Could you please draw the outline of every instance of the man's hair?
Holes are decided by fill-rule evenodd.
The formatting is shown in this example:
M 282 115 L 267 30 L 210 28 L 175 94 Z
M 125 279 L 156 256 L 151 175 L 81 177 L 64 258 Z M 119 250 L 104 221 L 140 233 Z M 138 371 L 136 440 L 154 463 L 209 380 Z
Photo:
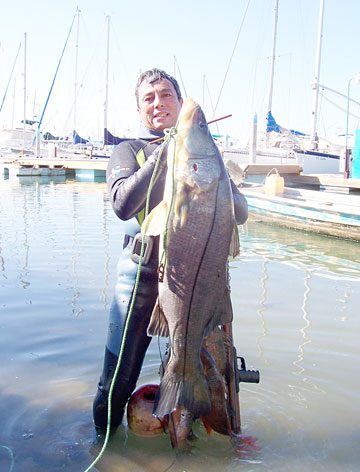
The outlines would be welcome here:
M 139 88 L 142 82 L 146 81 L 146 83 L 152 83 L 159 80 L 166 79 L 172 83 L 174 87 L 179 101 L 181 100 L 181 92 L 178 83 L 175 78 L 168 74 L 164 71 L 156 68 L 143 72 L 139 77 L 136 84 L 135 93 L 137 104 L 139 106 Z

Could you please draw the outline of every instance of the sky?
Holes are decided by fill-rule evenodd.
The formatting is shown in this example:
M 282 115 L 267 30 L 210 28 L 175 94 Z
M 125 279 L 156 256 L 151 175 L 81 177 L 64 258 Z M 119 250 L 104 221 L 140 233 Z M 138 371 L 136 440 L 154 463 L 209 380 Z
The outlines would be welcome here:
M 178 79 L 184 97 L 190 96 L 202 106 L 208 120 L 231 114 L 232 116 L 211 127 L 213 132 L 232 136 L 246 143 L 254 113 L 258 114 L 258 128 L 264 128 L 269 96 L 269 83 L 274 17 L 274 0 L 191 0 L 151 2 L 143 0 L 130 1 L 116 0 L 63 0 L 59 2 L 40 0 L 11 2 L 4 0 L 0 20 L 0 104 L 5 96 L 0 118 L 0 128 L 21 126 L 26 102 L 26 118 L 31 119 L 44 113 L 41 129 L 56 135 L 70 134 L 74 127 L 83 138 L 101 139 L 104 123 L 105 81 L 107 41 L 106 17 L 110 17 L 107 128 L 117 136 L 136 135 L 139 121 L 134 94 L 135 83 L 140 72 L 155 67 L 164 69 Z M 311 132 L 312 110 L 320 0 L 279 0 L 278 20 L 272 112 L 280 126 L 304 132 Z M 356 0 L 325 0 L 323 36 L 320 75 L 320 83 L 345 95 L 338 98 L 335 94 L 327 92 L 319 100 L 318 134 L 329 136 L 346 131 L 346 97 L 350 80 L 350 97 L 360 103 L 360 85 L 353 79 L 360 70 L 360 2 Z M 350 103 L 349 134 L 359 123 L 352 115 L 359 115 L 359 106 Z M 24 52 L 26 32 L 26 86 L 24 82 L 25 58 Z M 53 82 L 53 87 L 45 112 L 44 108 Z M 75 101 L 75 81 L 78 92 Z M 20 51 L 15 61 L 20 42 Z M 335 101 L 336 107 L 328 101 Z

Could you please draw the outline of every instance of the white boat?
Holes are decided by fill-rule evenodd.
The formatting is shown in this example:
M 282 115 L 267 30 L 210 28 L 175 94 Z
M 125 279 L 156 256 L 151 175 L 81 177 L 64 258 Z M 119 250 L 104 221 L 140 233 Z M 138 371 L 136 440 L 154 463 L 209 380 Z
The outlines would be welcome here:
M 234 148 L 223 148 L 223 155 L 225 159 L 229 159 L 236 163 L 242 168 L 251 163 L 262 165 L 272 165 L 276 167 L 280 165 L 296 165 L 302 168 L 304 174 L 336 174 L 343 173 L 342 166 L 343 159 L 340 154 L 317 151 L 306 150 L 302 151 L 290 148 L 258 148 L 256 151 L 256 158 L 251 160 L 251 155 L 248 149 Z
M 15 154 L 30 155 L 34 155 L 36 151 L 36 134 L 33 126 L 37 121 L 26 119 L 26 72 L 27 36 L 25 32 L 24 37 L 24 69 L 23 73 L 24 83 L 24 105 L 23 118 L 21 126 L 15 128 L 11 127 L 6 127 L 0 128 L 0 157 L 7 157 L 12 156 L 13 158 Z M 7 88 L 0 108 L 1 112 L 7 93 Z M 14 67 L 17 59 L 21 44 L 20 45 L 15 61 Z M 11 71 L 9 82 L 10 83 L 13 70 Z
M 346 194 L 334 191 L 319 191 L 284 187 L 280 193 L 268 191 L 266 184 L 262 185 L 253 185 L 241 188 L 241 192 L 245 195 L 248 203 L 250 217 L 266 222 L 295 229 L 353 240 L 360 240 L 360 195 Z
M 110 24 L 110 17 L 107 15 L 105 19 L 106 25 L 107 46 L 106 51 L 105 83 L 104 116 L 104 132 L 102 140 L 95 140 L 83 138 L 77 133 L 77 100 L 80 87 L 77 80 L 78 58 L 78 49 L 79 25 L 80 11 L 78 7 L 73 18 L 77 18 L 77 26 L 75 50 L 76 51 L 75 60 L 75 82 L 74 99 L 72 109 L 74 122 L 72 136 L 61 137 L 63 138 L 53 136 L 49 132 L 44 133 L 43 145 L 47 152 L 43 153 L 48 157 L 76 158 L 83 157 L 87 157 L 100 159 L 110 157 L 116 144 L 129 138 L 119 138 L 114 136 L 107 130 L 108 102 L 108 96 L 109 54 L 110 46 L 109 42 Z M 40 130 L 42 122 L 42 118 L 46 109 L 45 105 L 38 127 Z M 49 98 L 53 90 L 50 89 Z M 56 73 L 53 81 L 54 82 L 56 78 Z
M 259 136 L 257 130 L 257 117 L 255 113 L 251 131 L 249 146 L 242 148 L 236 145 L 230 146 L 226 140 L 223 144 L 223 153 L 225 158 L 230 159 L 241 166 L 248 164 L 271 164 L 275 166 L 281 164 L 290 164 L 302 166 L 304 174 L 334 174 L 345 173 L 345 138 L 343 139 L 344 143 L 332 142 L 328 139 L 321 138 L 317 133 L 318 109 L 318 102 L 319 88 L 327 88 L 319 84 L 321 48 L 323 24 L 324 0 L 320 0 L 320 8 L 317 52 L 313 90 L 313 106 L 312 115 L 313 119 L 311 136 L 297 131 L 283 128 L 277 124 L 272 114 L 272 98 L 277 28 L 278 8 L 279 0 L 275 0 L 274 15 L 274 22 L 271 69 L 270 78 L 266 132 L 263 137 Z
M 0 149 L 2 153 L 17 153 L 24 152 L 30 154 L 34 153 L 33 149 L 32 151 L 35 134 L 34 130 L 24 130 L 20 128 L 4 128 L 0 130 Z

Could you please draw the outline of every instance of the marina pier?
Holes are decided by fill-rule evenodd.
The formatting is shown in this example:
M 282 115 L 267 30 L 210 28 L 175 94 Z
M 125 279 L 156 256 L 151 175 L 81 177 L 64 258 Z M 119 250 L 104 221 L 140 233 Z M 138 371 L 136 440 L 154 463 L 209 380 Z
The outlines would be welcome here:
M 1 158 L 0 163 L 0 172 L 9 177 L 28 176 L 58 176 L 62 175 L 70 177 L 74 176 L 80 178 L 88 180 L 96 180 L 100 178 L 105 178 L 108 158 L 46 158 L 24 157 L 14 159 L 8 158 Z

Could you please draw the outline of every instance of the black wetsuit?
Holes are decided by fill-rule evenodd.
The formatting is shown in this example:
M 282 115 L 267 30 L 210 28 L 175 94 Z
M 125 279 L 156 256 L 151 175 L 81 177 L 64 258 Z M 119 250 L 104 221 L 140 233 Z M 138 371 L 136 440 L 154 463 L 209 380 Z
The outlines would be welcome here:
M 158 238 L 153 238 L 154 243 L 148 263 L 142 264 L 140 280 L 126 336 L 123 353 L 112 397 L 111 425 L 115 429 L 121 422 L 125 406 L 136 386 L 145 354 L 151 340 L 146 331 L 157 296 Z M 144 129 L 144 138 L 122 142 L 115 149 L 109 161 L 106 177 L 112 206 L 117 216 L 123 220 L 129 220 L 138 214 L 145 206 L 150 181 L 155 167 L 159 144 L 149 144 L 160 136 Z M 115 288 L 115 294 L 110 311 L 109 328 L 104 360 L 104 365 L 93 407 L 94 422 L 96 427 L 102 429 L 107 427 L 108 394 L 118 360 L 123 334 L 131 298 L 137 266 L 131 259 L 131 249 L 134 235 L 125 235 L 123 252 L 118 265 L 118 282 Z M 166 174 L 166 167 L 163 163 L 158 169 L 150 197 L 150 211 L 162 200 Z M 142 148 L 146 160 L 141 167 L 137 161 L 137 155 Z
M 147 335 L 147 328 L 158 293 L 158 238 L 156 236 L 148 263 L 142 265 L 140 279 L 125 341 L 123 353 L 112 397 L 111 423 L 113 428 L 117 427 L 121 422 L 126 404 L 136 386 L 145 354 L 151 340 Z M 144 128 L 141 139 L 131 140 L 120 143 L 109 160 L 107 171 L 107 181 L 111 202 L 116 215 L 123 220 L 128 220 L 137 215 L 145 206 L 148 189 L 155 165 L 160 145 L 149 143 L 160 136 Z M 134 235 L 125 235 L 124 249 L 118 265 L 118 282 L 115 289 L 115 294 L 110 312 L 109 329 L 102 374 L 98 386 L 98 390 L 94 400 L 93 411 L 95 426 L 101 429 L 107 426 L 108 393 L 117 363 L 135 278 L 136 265 L 131 259 L 131 249 Z M 151 191 L 149 212 L 163 199 L 166 172 L 166 161 L 162 159 Z M 247 204 L 245 199 L 239 192 L 236 186 L 232 183 L 234 199 L 235 215 L 238 224 L 244 223 L 247 218 Z M 140 166 L 136 159 L 141 148 L 145 156 L 145 162 Z

